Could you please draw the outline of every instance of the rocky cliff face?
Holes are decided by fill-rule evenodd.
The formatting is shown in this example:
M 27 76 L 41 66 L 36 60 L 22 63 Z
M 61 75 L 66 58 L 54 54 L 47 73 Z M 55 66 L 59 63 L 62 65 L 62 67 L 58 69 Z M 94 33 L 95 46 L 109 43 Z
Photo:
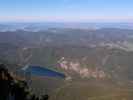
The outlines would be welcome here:
M 108 76 L 102 69 L 94 68 L 92 68 L 88 66 L 85 67 L 83 66 L 82 65 L 80 62 L 76 61 L 70 61 L 68 60 L 64 57 L 62 57 L 58 62 L 60 66 L 60 68 L 64 70 L 70 77 L 72 73 L 73 74 L 77 74 L 82 78 L 86 78 L 90 79 L 88 78 L 102 79 L 109 77 Z

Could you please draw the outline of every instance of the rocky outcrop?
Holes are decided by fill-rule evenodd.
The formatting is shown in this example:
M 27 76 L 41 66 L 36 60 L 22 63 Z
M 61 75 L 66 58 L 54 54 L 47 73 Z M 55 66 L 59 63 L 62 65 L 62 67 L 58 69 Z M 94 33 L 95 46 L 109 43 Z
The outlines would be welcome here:
M 102 70 L 97 68 L 93 68 L 88 66 L 89 67 L 83 67 L 81 63 L 77 61 L 69 61 L 63 57 L 58 61 L 58 62 L 60 66 L 60 68 L 64 70 L 66 72 L 70 72 L 74 73 L 79 74 L 81 78 L 92 78 L 99 79 L 103 79 L 107 77 L 107 74 Z

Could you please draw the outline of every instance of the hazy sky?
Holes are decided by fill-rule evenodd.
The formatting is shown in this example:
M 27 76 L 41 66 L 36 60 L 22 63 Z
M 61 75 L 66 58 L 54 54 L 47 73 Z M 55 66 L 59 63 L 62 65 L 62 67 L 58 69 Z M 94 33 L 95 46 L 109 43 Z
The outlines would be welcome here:
M 0 0 L 0 21 L 44 21 L 68 22 L 133 22 L 133 0 Z

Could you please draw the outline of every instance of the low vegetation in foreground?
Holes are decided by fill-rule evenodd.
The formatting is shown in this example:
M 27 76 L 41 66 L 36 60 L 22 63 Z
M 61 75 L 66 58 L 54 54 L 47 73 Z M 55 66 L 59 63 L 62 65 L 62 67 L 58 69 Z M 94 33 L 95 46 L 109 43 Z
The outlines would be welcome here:
M 7 71 L 9 70 L 5 68 L 7 67 L 3 64 L 0 64 L 0 100 L 48 100 L 49 96 L 47 94 L 40 96 L 36 96 L 36 95 L 32 93 L 28 87 L 27 83 L 24 81 L 20 79 L 17 79 Z

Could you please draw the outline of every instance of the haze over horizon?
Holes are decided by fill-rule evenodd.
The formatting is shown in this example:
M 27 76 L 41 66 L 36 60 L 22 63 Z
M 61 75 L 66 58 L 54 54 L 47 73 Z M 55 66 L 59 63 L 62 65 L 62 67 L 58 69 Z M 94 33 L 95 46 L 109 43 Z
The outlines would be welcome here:
M 132 8 L 133 1 L 129 0 L 20 0 L 1 0 L 0 3 L 0 22 L 46 22 L 44 21 L 49 22 L 133 22 L 133 15 L 132 10 L 133 12 L 133 6 Z

